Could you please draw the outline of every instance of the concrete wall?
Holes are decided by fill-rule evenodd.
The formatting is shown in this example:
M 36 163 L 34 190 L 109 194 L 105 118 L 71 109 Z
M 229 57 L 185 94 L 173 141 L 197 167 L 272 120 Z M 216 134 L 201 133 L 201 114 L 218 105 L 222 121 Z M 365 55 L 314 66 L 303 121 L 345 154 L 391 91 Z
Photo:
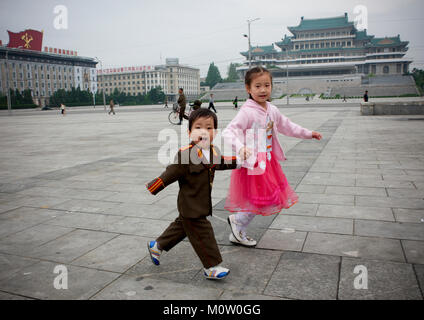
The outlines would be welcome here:
M 361 115 L 420 115 L 424 114 L 424 102 L 420 102 L 398 102 L 390 103 L 386 102 L 376 103 L 371 102 L 365 103 L 361 103 Z

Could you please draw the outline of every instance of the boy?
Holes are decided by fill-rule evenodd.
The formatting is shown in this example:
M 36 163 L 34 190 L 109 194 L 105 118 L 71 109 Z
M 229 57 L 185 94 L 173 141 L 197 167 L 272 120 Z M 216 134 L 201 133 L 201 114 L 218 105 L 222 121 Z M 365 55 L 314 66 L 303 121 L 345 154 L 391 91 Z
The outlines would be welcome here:
M 169 165 L 161 175 L 146 185 L 149 191 L 154 195 L 172 183 L 178 180 L 180 189 L 178 197 L 178 205 L 179 217 L 154 241 L 149 241 L 147 245 L 152 261 L 155 265 L 160 265 L 159 259 L 163 250 L 169 251 L 187 236 L 196 253 L 199 257 L 204 267 L 204 276 L 209 279 L 223 279 L 229 274 L 229 270 L 220 266 L 222 259 L 214 234 L 213 229 L 207 218 L 212 212 L 211 194 L 215 170 L 237 169 L 237 157 L 223 157 L 217 148 L 212 145 L 217 127 L 217 116 L 211 111 L 203 107 L 191 113 L 189 120 L 189 135 L 192 142 L 186 147 L 180 149 L 176 156 L 173 164 Z

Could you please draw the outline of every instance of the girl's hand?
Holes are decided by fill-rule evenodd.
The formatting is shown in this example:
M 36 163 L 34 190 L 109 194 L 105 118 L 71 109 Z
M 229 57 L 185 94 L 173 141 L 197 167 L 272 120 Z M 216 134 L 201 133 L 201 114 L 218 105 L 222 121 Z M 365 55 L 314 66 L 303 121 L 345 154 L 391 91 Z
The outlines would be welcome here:
M 251 151 L 247 148 L 246 147 L 242 147 L 239 152 L 241 159 L 244 160 L 248 159 L 251 155 Z
M 319 140 L 323 139 L 322 138 L 322 135 L 318 132 L 313 131 L 312 134 L 312 138 Z

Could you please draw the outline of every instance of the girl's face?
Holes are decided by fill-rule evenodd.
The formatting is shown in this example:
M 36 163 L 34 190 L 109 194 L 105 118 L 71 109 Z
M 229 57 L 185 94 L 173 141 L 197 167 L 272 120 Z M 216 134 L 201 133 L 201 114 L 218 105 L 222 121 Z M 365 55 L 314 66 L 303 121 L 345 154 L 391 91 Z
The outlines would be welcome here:
M 246 85 L 246 89 L 247 91 L 252 97 L 255 101 L 264 107 L 266 107 L 266 103 L 269 98 L 270 98 L 272 90 L 272 83 L 270 75 L 267 73 L 262 73 L 264 74 L 258 76 L 253 79 L 252 80 L 250 86 Z

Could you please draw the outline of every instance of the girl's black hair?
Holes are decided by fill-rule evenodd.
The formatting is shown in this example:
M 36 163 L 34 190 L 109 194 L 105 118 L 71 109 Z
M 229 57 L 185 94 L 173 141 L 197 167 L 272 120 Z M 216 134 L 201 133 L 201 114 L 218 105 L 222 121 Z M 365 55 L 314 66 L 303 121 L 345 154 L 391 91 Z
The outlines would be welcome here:
M 212 118 L 214 122 L 214 129 L 217 129 L 218 124 L 218 120 L 216 114 L 210 110 L 205 108 L 201 108 L 194 111 L 190 114 L 189 121 L 189 131 L 191 131 L 193 124 L 197 119 L 202 118 Z

